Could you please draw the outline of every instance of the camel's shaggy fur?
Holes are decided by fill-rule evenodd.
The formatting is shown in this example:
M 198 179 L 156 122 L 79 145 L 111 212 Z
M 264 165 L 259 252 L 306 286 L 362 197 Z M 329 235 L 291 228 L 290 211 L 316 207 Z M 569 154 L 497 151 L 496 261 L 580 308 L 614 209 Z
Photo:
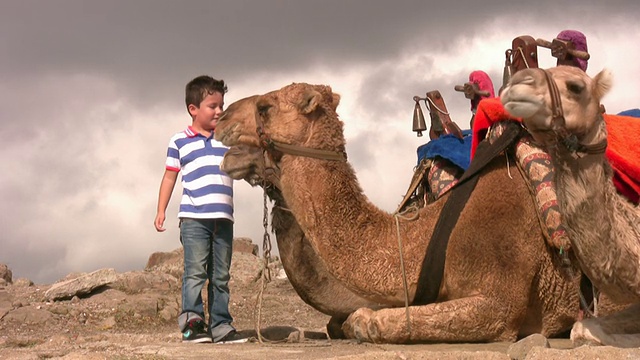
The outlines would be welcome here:
M 276 158 L 281 194 L 303 235 L 334 279 L 360 298 L 385 308 L 374 310 L 364 307 L 356 311 L 345 321 L 343 328 L 347 337 L 379 343 L 509 341 L 534 333 L 553 336 L 570 329 L 578 313 L 577 277 L 567 278 L 546 246 L 527 185 L 521 176 L 510 177 L 503 159 L 497 159 L 484 171 L 450 238 L 443 281 L 436 303 L 423 306 L 409 306 L 410 328 L 405 315 L 405 297 L 395 217 L 372 204 L 362 192 L 352 167 L 347 163 L 284 154 L 280 159 Z M 242 179 L 255 170 L 255 151 L 233 151 L 238 146 L 261 147 L 256 130 L 256 115 L 264 122 L 265 131 L 274 141 L 312 148 L 344 152 L 345 146 L 342 123 L 335 112 L 339 99 L 327 86 L 293 84 L 265 95 L 240 100 L 230 105 L 217 126 L 215 138 L 232 147 L 222 166 L 233 178 Z M 436 222 L 448 195 L 421 209 L 417 220 L 401 219 L 400 224 L 404 265 L 410 302 L 415 295 L 421 263 Z M 317 294 L 318 284 L 312 280 L 295 285 L 299 293 L 318 295 L 314 301 L 336 302 L 332 293 Z M 282 255 L 283 259 L 298 256 L 291 251 Z
M 612 169 L 604 153 L 588 154 L 570 150 L 563 143 L 563 137 L 567 134 L 575 135 L 579 144 L 588 146 L 603 141 L 607 136 L 605 124 L 600 112 L 600 101 L 610 88 L 612 81 L 610 73 L 605 69 L 593 78 L 575 67 L 560 66 L 548 70 L 560 91 L 565 124 L 552 121 L 548 83 L 543 71 L 539 69 L 529 69 L 516 73 L 502 93 L 502 101 L 505 107 L 512 115 L 522 118 L 523 122 L 533 137 L 546 146 L 552 157 L 556 172 L 555 179 L 559 204 L 571 243 L 581 268 L 598 288 L 602 289 L 612 299 L 619 302 L 638 302 L 640 298 L 640 210 L 617 193 L 612 180 Z M 640 313 L 633 306 L 622 315 L 589 320 L 575 325 L 572 336 L 578 341 L 588 338 L 595 342 L 623 346 L 640 346 Z M 630 331 L 636 334 L 635 338 L 628 335 Z

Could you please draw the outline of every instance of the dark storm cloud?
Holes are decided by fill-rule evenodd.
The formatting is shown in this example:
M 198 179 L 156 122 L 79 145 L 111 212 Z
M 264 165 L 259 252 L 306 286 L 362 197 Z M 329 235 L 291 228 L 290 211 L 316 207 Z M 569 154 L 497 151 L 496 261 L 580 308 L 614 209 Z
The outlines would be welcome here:
M 0 141 L 3 145 L 5 171 L 0 176 L 1 216 L 0 263 L 8 263 L 16 276 L 27 276 L 36 281 L 52 281 L 71 271 L 88 271 L 103 267 L 115 267 L 119 270 L 139 269 L 152 251 L 173 249 L 178 246 L 175 213 L 165 234 L 156 234 L 151 225 L 169 135 L 188 124 L 183 102 L 183 84 L 203 72 L 229 81 L 228 101 L 313 77 L 313 82 L 333 85 L 344 98 L 338 112 L 345 112 L 349 158 L 375 202 L 392 211 L 399 193 L 404 191 L 415 161 L 415 147 L 427 140 L 410 133 L 413 96 L 440 89 L 455 122 L 468 127 L 469 102 L 452 87 L 465 81 L 469 73 L 461 66 L 443 74 L 432 69 L 450 66 L 437 58 L 489 35 L 496 23 L 508 25 L 505 50 L 511 37 L 543 29 L 549 33 L 530 34 L 550 38 L 567 24 L 595 24 L 616 29 L 640 12 L 640 1 L 602 2 L 537 1 L 524 4 L 511 1 L 451 1 L 431 5 L 424 1 L 370 1 L 366 0 L 280 1 L 182 1 L 156 0 L 115 1 L 45 0 L 4 1 L 0 8 Z M 262 193 L 243 184 L 237 184 L 237 234 L 261 240 Z M 505 56 L 500 51 L 495 54 L 479 53 L 479 57 L 491 56 L 501 66 Z M 502 75 L 493 68 L 491 75 L 497 92 Z M 609 33 L 599 29 L 598 40 L 603 43 Z M 172 202 L 174 210 L 180 191 L 175 189 Z M 355 74 L 353 83 L 337 81 Z
M 242 1 L 107 1 L 91 2 L 78 0 L 44 1 L 27 0 L 5 4 L 0 15 L 0 30 L 2 34 L 0 66 L 11 71 L 2 76 L 37 77 L 50 72 L 64 73 L 87 72 L 112 76 L 115 81 L 127 83 L 133 97 L 151 100 L 179 95 L 172 84 L 184 82 L 195 73 L 213 73 L 230 80 L 253 73 L 265 73 L 303 69 L 320 62 L 337 67 L 355 61 L 373 61 L 396 54 L 409 45 L 437 50 L 448 46 L 453 34 L 473 34 L 483 31 L 483 24 L 491 21 L 497 16 L 515 16 L 519 12 L 526 13 L 525 5 L 505 2 L 498 6 L 476 1 L 446 2 L 430 5 L 422 1 Z M 539 1 L 534 4 L 539 9 L 559 4 L 554 1 Z M 557 16 L 578 11 L 580 6 L 574 5 Z M 551 7 L 550 15 L 540 21 L 551 21 L 554 14 Z

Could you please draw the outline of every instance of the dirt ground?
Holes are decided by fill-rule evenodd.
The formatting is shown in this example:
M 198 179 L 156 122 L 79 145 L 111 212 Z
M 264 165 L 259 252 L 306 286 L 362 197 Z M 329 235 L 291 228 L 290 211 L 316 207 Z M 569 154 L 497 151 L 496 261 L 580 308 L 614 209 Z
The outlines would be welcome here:
M 273 276 L 263 292 L 257 271 L 260 260 L 246 255 L 238 256 L 232 269 L 230 309 L 239 332 L 251 337 L 251 342 L 240 344 L 182 344 L 176 322 L 179 293 L 179 282 L 155 282 L 148 279 L 155 273 L 149 271 L 121 274 L 119 283 L 135 284 L 136 291 L 116 286 L 105 287 L 88 295 L 60 301 L 46 301 L 44 294 L 52 285 L 33 285 L 24 280 L 0 286 L 0 359 L 270 359 L 275 360 L 296 359 L 510 359 L 508 352 L 511 343 L 390 345 L 361 343 L 345 340 L 331 340 L 326 337 L 325 326 L 330 317 L 317 311 L 302 301 L 287 279 Z M 533 348 L 526 359 L 562 359 L 621 358 L 640 359 L 640 349 L 621 349 L 585 346 L 573 349 L 569 339 L 549 339 L 550 348 Z M 155 285 L 143 285 L 142 277 Z M 150 287 L 148 293 L 139 289 Z M 261 328 L 259 337 L 256 329 Z M 259 324 L 256 315 L 259 310 Z
M 325 333 L 325 326 L 330 318 L 302 302 L 286 279 L 275 279 L 267 284 L 262 296 L 261 307 L 257 303 L 260 285 L 232 287 L 231 311 L 234 317 L 234 324 L 240 332 L 251 337 L 251 342 L 240 344 L 185 344 L 180 342 L 180 335 L 174 322 L 151 321 L 134 315 L 126 321 L 118 321 L 116 326 L 105 330 L 104 319 L 91 310 L 100 307 L 102 296 L 97 295 L 81 300 L 87 312 L 85 321 L 76 321 L 76 315 L 58 319 L 51 318 L 44 322 L 31 320 L 35 315 L 26 313 L 22 324 L 2 322 L 0 326 L 0 359 L 238 359 L 433 359 L 509 359 L 506 352 L 511 343 L 474 344 L 392 345 L 377 345 L 345 340 L 328 340 Z M 9 286 L 3 290 L 11 294 L 15 302 L 32 302 L 22 308 L 46 309 L 53 310 L 53 304 L 35 302 L 46 287 L 32 287 L 24 288 Z M 553 347 L 562 349 L 572 346 L 568 340 L 556 340 Z M 260 337 L 256 334 L 257 321 L 254 314 L 260 308 Z M 110 298 L 109 289 L 101 294 Z

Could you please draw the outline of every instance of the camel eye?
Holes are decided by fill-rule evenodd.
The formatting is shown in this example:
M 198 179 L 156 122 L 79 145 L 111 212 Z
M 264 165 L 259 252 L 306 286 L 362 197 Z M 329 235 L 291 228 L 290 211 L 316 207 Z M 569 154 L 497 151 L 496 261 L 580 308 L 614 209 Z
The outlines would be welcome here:
M 266 115 L 268 111 L 271 107 L 271 105 L 265 102 L 263 102 L 257 104 L 257 109 L 260 115 Z
M 578 95 L 582 93 L 585 87 L 584 83 L 578 82 L 569 81 L 565 84 L 567 85 L 567 89 L 572 93 Z

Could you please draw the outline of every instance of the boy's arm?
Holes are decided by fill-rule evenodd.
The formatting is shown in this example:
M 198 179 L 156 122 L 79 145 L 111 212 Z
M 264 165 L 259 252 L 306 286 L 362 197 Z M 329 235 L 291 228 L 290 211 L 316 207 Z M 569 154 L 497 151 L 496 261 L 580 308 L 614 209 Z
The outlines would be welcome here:
M 155 216 L 154 226 L 158 232 L 162 232 L 166 230 L 164 227 L 164 222 L 166 217 L 165 213 L 175 185 L 178 174 L 178 172 L 171 170 L 166 169 L 161 182 L 160 186 L 156 218 Z

